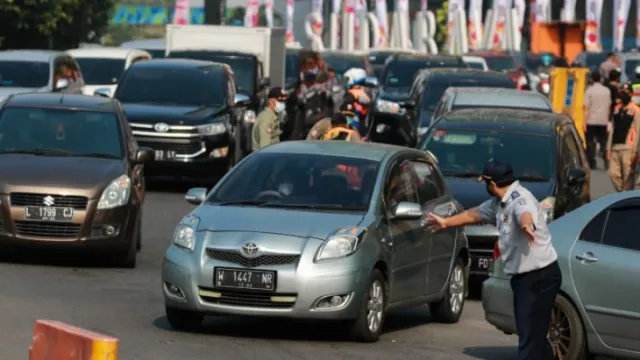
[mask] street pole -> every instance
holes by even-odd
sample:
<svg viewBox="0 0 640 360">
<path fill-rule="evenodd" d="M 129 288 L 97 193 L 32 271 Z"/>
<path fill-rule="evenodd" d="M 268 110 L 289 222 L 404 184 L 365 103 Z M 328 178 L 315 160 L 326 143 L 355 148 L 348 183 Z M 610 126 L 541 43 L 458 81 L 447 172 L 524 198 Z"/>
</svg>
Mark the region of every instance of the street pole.
<svg viewBox="0 0 640 360">
<path fill-rule="evenodd" d="M 204 0 L 204 6 L 205 18 L 204 20 L 205 24 L 216 25 L 223 25 L 226 13 L 226 0 Z"/>
</svg>

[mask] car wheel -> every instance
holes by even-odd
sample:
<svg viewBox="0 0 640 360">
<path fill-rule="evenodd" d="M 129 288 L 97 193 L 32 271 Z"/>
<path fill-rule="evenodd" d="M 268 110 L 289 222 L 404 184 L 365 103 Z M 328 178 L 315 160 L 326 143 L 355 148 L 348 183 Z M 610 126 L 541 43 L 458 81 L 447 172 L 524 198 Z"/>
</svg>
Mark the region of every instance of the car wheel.
<svg viewBox="0 0 640 360">
<path fill-rule="evenodd" d="M 198 331 L 204 319 L 204 314 L 192 311 L 174 308 L 165 305 L 165 311 L 166 317 L 171 327 L 175 330 L 189 332 L 194 332 Z"/>
<path fill-rule="evenodd" d="M 362 342 L 373 342 L 377 341 L 381 333 L 384 324 L 387 295 L 386 290 L 386 283 L 384 277 L 378 269 L 374 269 L 365 294 L 364 295 L 358 318 L 354 320 L 351 326 L 351 335 L 354 340 Z"/>
<path fill-rule="evenodd" d="M 136 267 L 137 263 L 138 247 L 138 234 L 141 234 L 140 230 L 140 224 L 138 223 L 134 232 L 134 237 L 130 240 L 126 250 L 122 252 L 117 253 L 115 260 L 118 266 L 124 268 L 128 268 L 132 269 Z"/>
<path fill-rule="evenodd" d="M 439 322 L 448 323 L 456 323 L 458 322 L 463 311 L 468 280 L 465 271 L 465 267 L 463 262 L 459 257 L 454 264 L 453 268 L 449 277 L 449 281 L 447 285 L 444 298 L 438 302 L 429 304 L 432 317 Z"/>
<path fill-rule="evenodd" d="M 583 360 L 593 359 L 589 353 L 585 335 L 584 327 L 580 316 L 571 302 L 560 294 L 556 299 L 551 315 L 551 319 L 547 337 L 553 351 L 556 359 Z"/>
<path fill-rule="evenodd" d="M 139 251 L 140 251 L 142 247 L 142 242 L 141 221 L 140 219 L 136 221 L 138 222 L 138 223 L 136 231 L 136 250 Z"/>
</svg>

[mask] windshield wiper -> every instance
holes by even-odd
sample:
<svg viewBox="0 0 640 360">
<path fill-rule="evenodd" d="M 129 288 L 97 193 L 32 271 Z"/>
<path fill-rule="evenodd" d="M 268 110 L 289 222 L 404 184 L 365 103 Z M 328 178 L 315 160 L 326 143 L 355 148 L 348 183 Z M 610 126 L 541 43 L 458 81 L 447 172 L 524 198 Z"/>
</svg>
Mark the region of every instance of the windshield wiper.
<svg viewBox="0 0 640 360">
<path fill-rule="evenodd" d="M 92 157 L 96 158 L 115 159 L 120 159 L 120 157 L 114 155 L 101 153 L 84 153 L 80 154 L 74 154 L 70 156 L 79 157 Z"/>
<path fill-rule="evenodd" d="M 465 178 L 470 178 L 474 177 L 476 178 L 482 175 L 481 173 L 473 172 L 442 172 L 443 176 L 447 176 Z"/>
<path fill-rule="evenodd" d="M 39 156 L 70 156 L 74 154 L 69 151 L 61 149 L 51 148 L 38 148 L 36 149 L 31 149 L 23 150 L 11 149 L 0 152 L 0 154 L 27 154 Z"/>
<path fill-rule="evenodd" d="M 329 210 L 352 211 L 363 211 L 364 209 L 360 207 L 346 207 L 342 205 L 336 204 L 298 204 L 276 203 L 267 203 L 262 205 L 264 207 L 292 208 L 300 209 L 321 210 Z"/>
<path fill-rule="evenodd" d="M 237 201 L 230 201 L 218 203 L 214 204 L 216 205 L 223 206 L 240 205 L 261 206 L 267 204 L 267 201 L 251 200 L 239 200 Z"/>
</svg>

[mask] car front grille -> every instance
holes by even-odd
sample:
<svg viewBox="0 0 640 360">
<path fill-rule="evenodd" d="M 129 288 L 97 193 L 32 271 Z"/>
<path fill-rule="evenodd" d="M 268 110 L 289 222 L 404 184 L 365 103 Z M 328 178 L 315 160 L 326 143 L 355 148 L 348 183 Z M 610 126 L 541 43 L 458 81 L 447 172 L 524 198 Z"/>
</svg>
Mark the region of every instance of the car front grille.
<svg viewBox="0 0 640 360">
<path fill-rule="evenodd" d="M 294 306 L 297 298 L 297 294 L 276 294 L 272 293 L 268 294 L 239 291 L 218 291 L 214 289 L 200 288 L 199 294 L 201 299 L 209 303 L 224 305 L 267 308 L 290 308 Z"/>
<path fill-rule="evenodd" d="M 74 238 L 78 236 L 80 230 L 81 224 L 46 222 L 24 221 L 15 221 L 16 233 L 19 235 L 37 237 L 66 238 Z"/>
<path fill-rule="evenodd" d="M 177 154 L 187 155 L 196 153 L 202 149 L 202 144 L 199 142 L 162 142 L 144 141 L 138 140 L 138 145 L 142 147 L 148 147 L 154 150 L 173 151 Z"/>
<path fill-rule="evenodd" d="M 490 250 L 492 251 L 498 238 L 497 236 L 471 236 L 467 235 L 470 251 L 479 250 Z"/>
<path fill-rule="evenodd" d="M 235 251 L 230 250 L 210 249 L 206 249 L 207 254 L 210 258 L 240 265 L 244 267 L 251 267 L 264 266 L 279 265 L 296 264 L 301 256 L 299 255 L 283 254 L 269 254 L 250 259 Z"/>
<path fill-rule="evenodd" d="M 44 198 L 48 196 L 52 197 L 54 200 L 54 204 L 50 206 L 61 207 L 69 207 L 81 210 L 86 209 L 88 201 L 88 197 L 78 196 L 70 196 L 54 195 L 31 193 L 10 193 L 11 206 L 44 206 Z"/>
</svg>

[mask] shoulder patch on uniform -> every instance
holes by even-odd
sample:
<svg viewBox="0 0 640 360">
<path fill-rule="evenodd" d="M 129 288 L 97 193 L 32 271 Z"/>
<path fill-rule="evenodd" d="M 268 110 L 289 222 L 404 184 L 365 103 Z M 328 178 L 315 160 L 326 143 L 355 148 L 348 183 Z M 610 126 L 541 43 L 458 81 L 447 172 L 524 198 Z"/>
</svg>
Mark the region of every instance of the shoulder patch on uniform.
<svg viewBox="0 0 640 360">
<path fill-rule="evenodd" d="M 518 198 L 519 196 L 520 198 L 520 196 L 519 192 L 515 191 L 514 190 L 511 194 L 511 199 L 514 200 Z"/>
<path fill-rule="evenodd" d="M 526 206 L 526 199 L 522 198 L 518 200 L 517 203 L 524 206 L 525 204 Z"/>
</svg>

